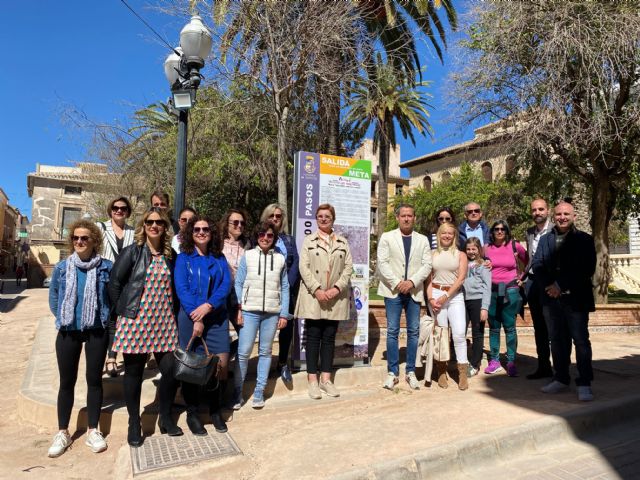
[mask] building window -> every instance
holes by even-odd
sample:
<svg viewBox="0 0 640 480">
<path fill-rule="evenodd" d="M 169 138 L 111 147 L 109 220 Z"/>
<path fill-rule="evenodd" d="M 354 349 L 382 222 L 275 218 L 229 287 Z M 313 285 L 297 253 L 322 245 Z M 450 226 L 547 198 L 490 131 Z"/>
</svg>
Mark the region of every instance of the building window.
<svg viewBox="0 0 640 480">
<path fill-rule="evenodd" d="M 481 169 L 483 177 L 486 182 L 491 183 L 493 179 L 493 177 L 492 166 L 490 162 L 486 162 L 482 164 Z"/>
<path fill-rule="evenodd" d="M 432 190 L 432 181 L 431 177 L 427 175 L 423 179 L 423 187 L 427 192 L 431 192 Z"/>
<path fill-rule="evenodd" d="M 61 234 L 61 240 L 67 237 L 69 233 L 69 228 L 75 221 L 79 220 L 82 214 L 82 209 L 78 208 L 63 207 L 62 218 L 62 222 L 60 230 Z"/>
<path fill-rule="evenodd" d="M 376 191 L 376 181 L 371 181 L 371 196 L 375 197 Z"/>
<path fill-rule="evenodd" d="M 442 175 L 441 178 L 443 182 L 445 182 L 451 179 L 451 174 L 449 171 L 445 171 Z"/>
<path fill-rule="evenodd" d="M 64 189 L 64 194 L 67 195 L 81 195 L 82 193 L 82 187 L 78 186 L 65 186 Z"/>
<path fill-rule="evenodd" d="M 398 196 L 402 196 L 403 194 L 403 186 L 398 184 L 396 184 L 395 187 L 395 195 Z"/>
</svg>

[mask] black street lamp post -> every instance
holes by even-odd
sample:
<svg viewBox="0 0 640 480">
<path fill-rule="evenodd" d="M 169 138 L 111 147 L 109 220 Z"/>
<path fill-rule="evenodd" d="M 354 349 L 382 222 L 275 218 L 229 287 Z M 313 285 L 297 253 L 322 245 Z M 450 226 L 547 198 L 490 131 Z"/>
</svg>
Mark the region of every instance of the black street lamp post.
<svg viewBox="0 0 640 480">
<path fill-rule="evenodd" d="M 210 32 L 204 25 L 200 16 L 194 15 L 180 33 L 180 45 L 167 58 L 164 63 L 165 74 L 171 87 L 172 95 L 171 104 L 178 112 L 178 138 L 176 168 L 176 178 L 174 202 L 174 211 L 177 215 L 185 204 L 188 112 L 195 103 L 196 93 L 202 78 L 200 71 L 204 66 L 206 58 L 211 50 L 212 41 Z"/>
</svg>

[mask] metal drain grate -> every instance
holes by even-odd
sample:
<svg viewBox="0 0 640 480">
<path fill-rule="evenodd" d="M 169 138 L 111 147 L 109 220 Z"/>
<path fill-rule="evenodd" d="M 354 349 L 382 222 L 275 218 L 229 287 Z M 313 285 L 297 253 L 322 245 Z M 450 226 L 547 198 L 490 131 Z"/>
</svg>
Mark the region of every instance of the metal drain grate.
<svg viewBox="0 0 640 480">
<path fill-rule="evenodd" d="M 243 454 L 229 434 L 210 433 L 206 436 L 195 436 L 185 431 L 185 435 L 178 437 L 171 437 L 167 435 L 160 435 L 146 438 L 143 445 L 137 448 L 130 448 L 134 476 L 138 474 L 185 464 Z"/>
</svg>

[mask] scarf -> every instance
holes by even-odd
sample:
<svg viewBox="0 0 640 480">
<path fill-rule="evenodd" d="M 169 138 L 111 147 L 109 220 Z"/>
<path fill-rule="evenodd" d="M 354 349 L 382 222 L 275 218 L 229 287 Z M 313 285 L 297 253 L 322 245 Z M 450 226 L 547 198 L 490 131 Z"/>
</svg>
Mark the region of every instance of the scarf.
<svg viewBox="0 0 640 480">
<path fill-rule="evenodd" d="M 83 300 L 81 322 L 81 330 L 92 327 L 95 322 L 97 307 L 97 268 L 100 264 L 102 260 L 101 256 L 97 254 L 93 256 L 90 260 L 85 262 L 80 259 L 75 251 L 71 256 L 67 258 L 66 269 L 66 289 L 64 299 L 61 308 L 61 316 L 60 321 L 62 326 L 69 326 L 73 324 L 75 313 L 75 309 L 77 302 L 77 272 L 76 268 L 87 269 L 87 275 Z"/>
</svg>

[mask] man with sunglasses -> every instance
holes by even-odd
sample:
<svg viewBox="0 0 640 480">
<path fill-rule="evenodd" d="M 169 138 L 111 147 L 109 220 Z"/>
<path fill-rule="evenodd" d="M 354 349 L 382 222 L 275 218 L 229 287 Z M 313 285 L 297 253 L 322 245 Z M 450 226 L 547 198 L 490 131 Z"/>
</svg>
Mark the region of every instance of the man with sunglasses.
<svg viewBox="0 0 640 480">
<path fill-rule="evenodd" d="M 542 388 L 542 393 L 555 394 L 568 390 L 570 381 L 571 341 L 575 346 L 578 375 L 575 379 L 579 401 L 593 401 L 591 383 L 593 379 L 592 354 L 588 328 L 589 312 L 596 311 L 592 283 L 592 277 L 595 272 L 596 256 L 594 241 L 590 235 L 577 229 L 574 224 L 576 216 L 574 208 L 569 202 L 561 201 L 554 209 L 555 227 L 540 240 L 533 262 L 533 272 L 544 290 L 542 297 L 543 312 L 549 333 L 554 370 L 552 382 Z"/>
<path fill-rule="evenodd" d="M 464 206 L 465 221 L 460 224 L 458 228 L 459 233 L 458 248 L 461 251 L 465 251 L 466 240 L 471 237 L 474 237 L 479 239 L 483 247 L 489 243 L 489 229 L 486 223 L 482 220 L 483 214 L 481 207 L 476 202 L 471 202 Z"/>
<path fill-rule="evenodd" d="M 538 362 L 536 371 L 526 376 L 527 379 L 537 379 L 549 377 L 553 375 L 550 358 L 549 335 L 542 309 L 542 296 L 544 292 L 544 288 L 537 279 L 532 270 L 533 257 L 543 236 L 549 233 L 553 227 L 549 217 L 548 205 L 544 199 L 538 198 L 531 202 L 531 214 L 535 225 L 527 229 L 526 234 L 527 250 L 529 254 L 529 263 L 525 269 L 523 277 L 526 281 L 524 288 L 533 324 Z"/>
</svg>

